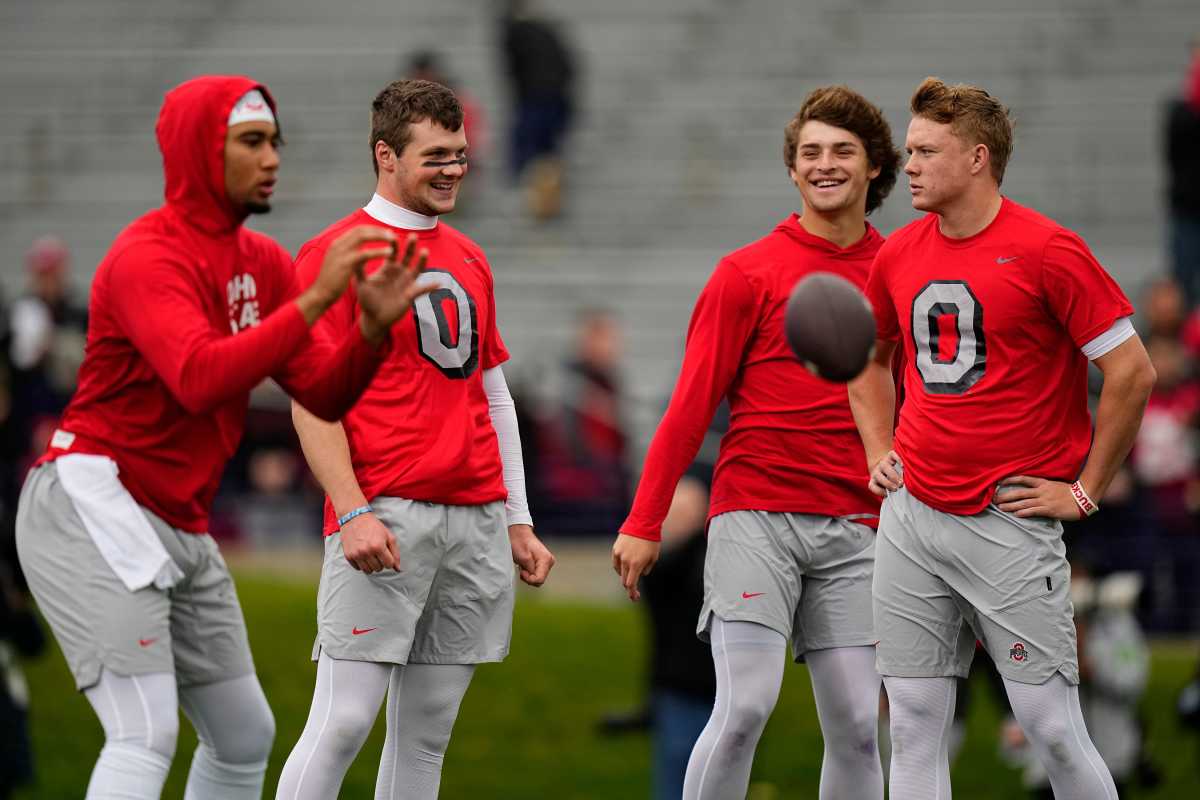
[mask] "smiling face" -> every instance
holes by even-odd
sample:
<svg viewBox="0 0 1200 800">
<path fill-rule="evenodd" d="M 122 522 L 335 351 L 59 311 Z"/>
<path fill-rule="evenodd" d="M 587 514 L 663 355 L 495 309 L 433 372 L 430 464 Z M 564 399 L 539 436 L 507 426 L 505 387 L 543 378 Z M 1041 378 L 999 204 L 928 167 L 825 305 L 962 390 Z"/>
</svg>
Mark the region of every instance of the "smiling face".
<svg viewBox="0 0 1200 800">
<path fill-rule="evenodd" d="M 411 211 L 431 217 L 453 212 L 460 185 L 468 170 L 465 160 L 467 152 L 467 140 L 463 127 L 453 132 L 429 119 L 411 123 L 409 130 L 411 138 L 398 154 L 383 140 L 376 141 L 375 151 L 379 174 L 379 187 L 384 196 Z"/>
<path fill-rule="evenodd" d="M 789 170 L 790 177 L 801 193 L 806 213 L 813 212 L 823 215 L 836 215 L 844 211 L 853 210 L 859 214 L 865 213 L 867 189 L 871 180 L 879 175 L 880 169 L 871 165 L 862 142 L 853 132 L 815 120 L 809 120 L 800 129 L 794 163 Z"/>
<path fill-rule="evenodd" d="M 226 138 L 224 153 L 226 193 L 236 210 L 243 214 L 268 213 L 271 208 L 270 202 L 274 190 L 280 159 L 279 154 L 280 138 L 275 123 L 262 121 L 254 121 L 236 124 L 229 127 Z"/>
</svg>

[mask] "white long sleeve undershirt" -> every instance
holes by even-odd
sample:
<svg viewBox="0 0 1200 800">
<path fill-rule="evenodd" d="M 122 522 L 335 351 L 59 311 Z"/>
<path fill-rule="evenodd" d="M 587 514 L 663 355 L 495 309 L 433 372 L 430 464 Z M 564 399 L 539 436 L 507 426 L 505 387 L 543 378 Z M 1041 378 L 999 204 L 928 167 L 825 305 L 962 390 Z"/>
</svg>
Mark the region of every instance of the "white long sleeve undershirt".
<svg viewBox="0 0 1200 800">
<path fill-rule="evenodd" d="M 497 435 L 502 465 L 503 480 L 507 490 L 506 513 L 508 525 L 524 524 L 533 526 L 527 500 L 522 450 L 514 401 L 508 388 L 502 369 L 497 366 L 483 371 L 482 380 L 488 402 L 490 419 Z"/>
</svg>

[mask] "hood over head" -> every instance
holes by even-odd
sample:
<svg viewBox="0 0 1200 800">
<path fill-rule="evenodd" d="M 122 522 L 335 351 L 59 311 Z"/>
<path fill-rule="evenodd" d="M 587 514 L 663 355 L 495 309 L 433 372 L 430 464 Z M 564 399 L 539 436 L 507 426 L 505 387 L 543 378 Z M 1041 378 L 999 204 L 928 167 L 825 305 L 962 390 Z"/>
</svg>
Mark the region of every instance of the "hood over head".
<svg viewBox="0 0 1200 800">
<path fill-rule="evenodd" d="M 238 101 L 249 91 L 257 88 L 275 113 L 275 101 L 265 86 L 245 76 L 202 76 L 187 81 L 167 92 L 156 126 L 156 133 L 163 160 L 166 202 L 192 223 L 205 230 L 214 232 L 231 231 L 242 223 L 244 215 L 235 210 L 225 191 L 224 147 L 230 113 Z"/>
</svg>

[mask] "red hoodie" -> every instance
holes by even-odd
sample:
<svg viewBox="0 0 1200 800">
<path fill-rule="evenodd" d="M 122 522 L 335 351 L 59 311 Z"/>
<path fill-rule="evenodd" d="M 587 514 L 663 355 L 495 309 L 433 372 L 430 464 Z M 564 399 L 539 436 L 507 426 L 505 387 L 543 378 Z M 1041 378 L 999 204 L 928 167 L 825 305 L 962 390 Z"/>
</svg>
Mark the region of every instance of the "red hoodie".
<svg viewBox="0 0 1200 800">
<path fill-rule="evenodd" d="M 118 464 L 122 484 L 138 502 L 174 526 L 192 532 L 207 531 L 209 510 L 224 466 L 241 438 L 250 389 L 271 376 L 308 409 L 327 419 L 339 419 L 369 382 L 385 352 L 368 344 L 355 325 L 337 346 L 314 339 L 294 299 L 300 292 L 289 254 L 268 236 L 246 229 L 224 190 L 224 151 L 229 111 L 247 91 L 258 88 L 274 110 L 274 101 L 265 87 L 246 77 L 206 76 L 186 82 L 167 93 L 156 128 L 165 174 L 165 205 L 141 216 L 120 233 L 96 271 L 91 291 L 87 345 L 76 392 L 41 463 L 69 452 L 108 455 Z"/>
<path fill-rule="evenodd" d="M 869 491 L 865 454 L 849 406 L 847 388 L 812 376 L 790 350 L 784 337 L 783 312 L 790 292 L 798 280 L 815 271 L 832 272 L 863 288 L 873 258 L 884 240 L 870 225 L 860 241 L 844 249 L 804 230 L 795 214 L 778 225 L 772 233 L 722 258 L 699 298 L 692 315 L 680 377 L 667 410 L 651 444 L 632 510 L 620 532 L 657 541 L 677 482 L 695 456 L 722 397 L 729 396 L 730 427 L 722 439 L 714 474 L 709 517 L 733 510 L 756 510 L 838 516 L 861 515 L 863 524 L 875 525 L 881 502 Z"/>
</svg>

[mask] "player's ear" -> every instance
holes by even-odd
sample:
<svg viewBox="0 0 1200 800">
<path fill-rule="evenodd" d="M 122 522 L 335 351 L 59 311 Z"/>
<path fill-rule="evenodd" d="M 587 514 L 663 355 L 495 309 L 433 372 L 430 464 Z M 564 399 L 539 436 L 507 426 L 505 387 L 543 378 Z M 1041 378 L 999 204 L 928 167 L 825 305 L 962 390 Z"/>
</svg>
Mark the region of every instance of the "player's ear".
<svg viewBox="0 0 1200 800">
<path fill-rule="evenodd" d="M 974 146 L 971 168 L 972 175 L 978 174 L 989 167 L 990 159 L 990 152 L 988 148 L 985 144 L 979 143 Z"/>
<path fill-rule="evenodd" d="M 392 171 L 394 168 L 395 155 L 393 150 L 384 140 L 380 139 L 375 142 L 374 149 L 374 153 L 377 165 L 381 171 Z"/>
</svg>

